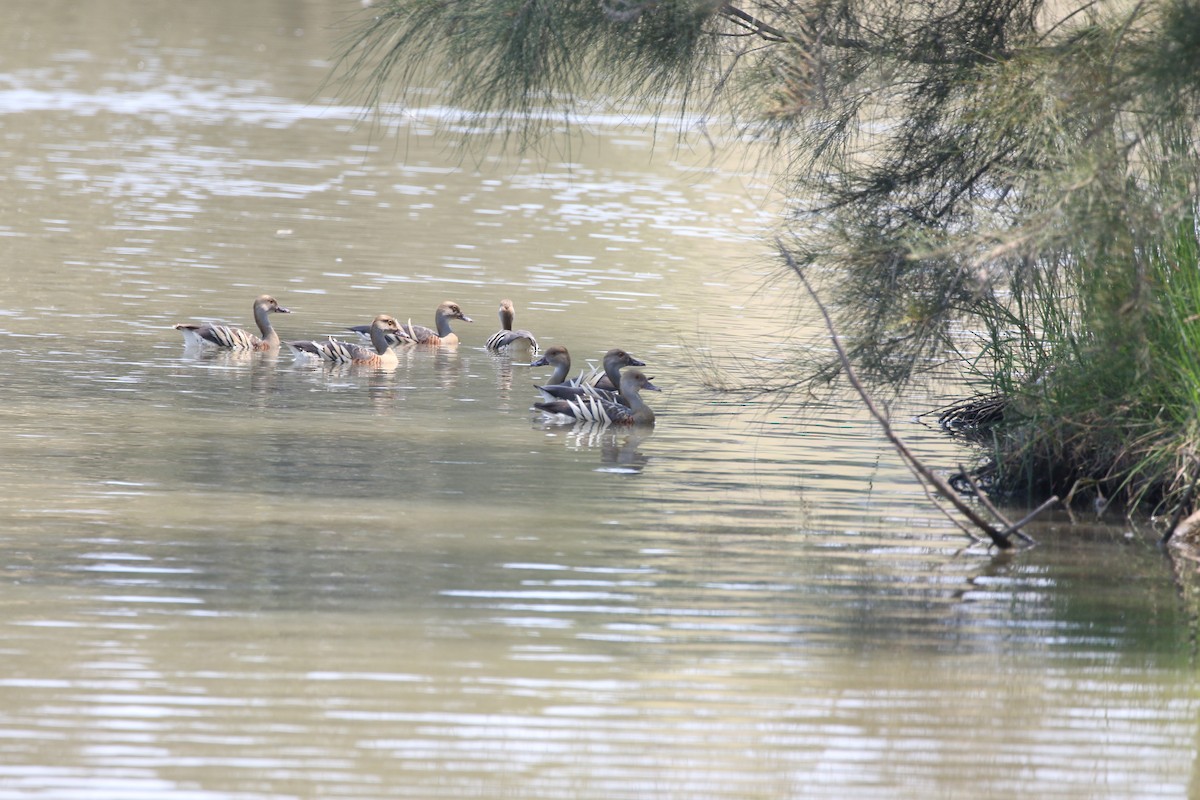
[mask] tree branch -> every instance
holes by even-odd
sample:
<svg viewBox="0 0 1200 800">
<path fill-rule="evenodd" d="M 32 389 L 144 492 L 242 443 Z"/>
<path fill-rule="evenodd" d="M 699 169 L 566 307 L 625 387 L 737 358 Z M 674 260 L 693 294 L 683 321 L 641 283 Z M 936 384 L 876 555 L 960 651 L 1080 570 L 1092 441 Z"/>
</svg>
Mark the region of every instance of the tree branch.
<svg viewBox="0 0 1200 800">
<path fill-rule="evenodd" d="M 1006 534 L 999 532 L 959 497 L 957 492 L 942 478 L 924 465 L 893 430 L 888 419 L 876 406 L 860 382 L 841 343 L 830 315 L 804 273 L 780 242 L 778 248 L 789 267 L 793 270 L 816 305 L 824 320 L 849 382 L 859 395 L 867 409 L 880 425 L 885 435 L 909 466 L 918 472 L 921 478 L 929 483 L 965 517 L 983 533 L 1000 549 L 1011 549 L 1013 545 Z"/>
<path fill-rule="evenodd" d="M 717 12 L 742 27 L 758 35 L 767 41 L 778 42 L 796 41 L 797 37 L 780 30 L 758 19 L 738 8 L 726 3 Z"/>
</svg>

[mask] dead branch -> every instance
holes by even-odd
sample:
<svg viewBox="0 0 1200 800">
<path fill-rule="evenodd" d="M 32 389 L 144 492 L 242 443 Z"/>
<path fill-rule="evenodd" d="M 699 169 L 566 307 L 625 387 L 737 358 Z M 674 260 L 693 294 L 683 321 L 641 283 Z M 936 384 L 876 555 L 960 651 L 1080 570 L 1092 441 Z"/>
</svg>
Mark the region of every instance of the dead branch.
<svg viewBox="0 0 1200 800">
<path fill-rule="evenodd" d="M 996 546 L 1001 549 L 1009 549 L 1014 546 L 1008 537 L 1020 526 L 1014 526 L 996 512 L 998 519 L 1005 524 L 1005 532 L 999 531 L 959 497 L 958 493 L 940 476 L 925 466 L 894 431 L 888 418 L 877 407 L 859 380 L 842 345 L 831 317 L 804 273 L 785 248 L 780 243 L 778 248 L 788 266 L 795 272 L 816 305 L 823 318 L 847 379 L 858 394 L 868 410 L 880 425 L 885 435 L 911 469 L 915 471 L 923 481 L 933 486 L 937 493 L 949 502 Z M 1043 505 L 1021 523 L 1022 525 L 1058 498 Z"/>
<path fill-rule="evenodd" d="M 1043 510 L 1058 502 L 1058 496 L 1053 496 L 1019 522 L 1013 523 L 992 503 L 987 495 L 978 484 L 973 475 L 964 468 L 962 464 L 958 464 L 960 471 L 977 498 L 994 517 L 1005 526 L 1001 532 L 1006 537 L 1011 534 L 1017 535 L 1029 544 L 1036 544 L 1035 540 L 1021 530 L 1024 524 L 1035 517 Z"/>
<path fill-rule="evenodd" d="M 1000 532 L 1001 535 L 1006 536 L 1013 534 L 1018 536 L 1030 544 L 1036 544 L 1036 541 L 1021 530 L 1023 526 L 1034 519 L 1041 513 L 1059 502 L 1058 495 L 1053 495 L 1017 522 L 1010 525 Z"/>
</svg>

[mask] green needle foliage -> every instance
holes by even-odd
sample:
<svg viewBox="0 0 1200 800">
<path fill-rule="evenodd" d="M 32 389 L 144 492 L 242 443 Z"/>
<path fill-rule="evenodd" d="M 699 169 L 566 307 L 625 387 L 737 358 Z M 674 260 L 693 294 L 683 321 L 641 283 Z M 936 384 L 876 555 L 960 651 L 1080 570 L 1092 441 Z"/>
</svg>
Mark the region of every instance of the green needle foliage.
<svg viewBox="0 0 1200 800">
<path fill-rule="evenodd" d="M 596 97 L 621 95 L 652 104 L 700 88 L 706 73 L 694 67 L 721 59 L 721 48 L 706 26 L 715 4 L 671 1 L 655 3 L 651 13 L 641 3 L 553 0 L 395 0 L 370 6 L 366 22 L 348 39 L 339 67 L 348 84 L 371 107 L 393 99 L 412 100 L 412 90 L 437 85 L 450 102 L 473 113 L 484 126 L 505 134 L 510 120 L 526 146 L 550 124 L 560 121 Z"/>
<path fill-rule="evenodd" d="M 495 132 L 530 144 L 583 107 L 604 100 L 623 107 L 680 108 L 733 124 L 775 146 L 795 211 L 779 225 L 789 258 L 822 285 L 852 338 L 851 359 L 877 390 L 899 390 L 924 369 L 957 366 L 974 391 L 987 396 L 994 488 L 1034 498 L 1049 491 L 1142 504 L 1175 515 L 1195 504 L 1200 386 L 1200 279 L 1197 275 L 1197 185 L 1200 180 L 1200 4 L 1195 0 L 1152 0 L 1048 4 L 1032 0 L 592 0 L 382 0 L 369 8 L 347 44 L 337 73 L 369 104 L 414 99 L 417 88 L 432 85 Z M 839 367 L 812 361 L 776 378 L 780 387 L 827 380 Z"/>
</svg>

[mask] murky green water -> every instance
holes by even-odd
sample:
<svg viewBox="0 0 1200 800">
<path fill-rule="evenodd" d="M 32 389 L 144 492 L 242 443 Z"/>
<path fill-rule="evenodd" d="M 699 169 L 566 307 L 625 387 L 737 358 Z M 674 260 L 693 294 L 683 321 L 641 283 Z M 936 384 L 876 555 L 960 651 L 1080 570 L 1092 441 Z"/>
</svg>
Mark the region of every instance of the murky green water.
<svg viewBox="0 0 1200 800">
<path fill-rule="evenodd" d="M 1182 797 L 1198 793 L 1195 604 L 1180 591 L 1172 565 L 1141 534 L 1051 521 L 1035 528 L 1041 547 L 1010 557 L 973 549 L 936 513 L 856 404 L 812 410 L 709 393 L 700 382 L 710 370 L 771 370 L 803 312 L 787 282 L 771 284 L 761 234 L 774 218 L 765 178 L 748 169 L 735 143 L 679 149 L 620 117 L 586 120 L 587 139 L 549 157 L 462 158 L 438 133 L 460 124 L 452 108 L 407 109 L 364 127 L 353 109 L 318 93 L 349 5 L 319 2 L 16 2 L 0 32 L 0 395 L 4 416 L 0 503 L 0 798 L 543 797 L 547 798 Z M 385 311 L 427 325 L 439 300 L 454 298 L 475 318 L 456 349 L 405 352 L 394 372 L 322 369 L 273 358 L 188 354 L 172 323 L 213 318 L 248 325 L 252 298 L 269 291 L 295 313 L 274 318 L 285 338 L 320 338 Z M 606 432 L 544 425 L 528 408 L 544 372 L 482 350 L 501 296 L 516 300 L 519 324 L 587 361 L 618 345 L 643 358 L 662 391 L 653 433 Z M 900 429 L 930 461 L 949 467 L 966 455 L 919 425 Z"/>
</svg>

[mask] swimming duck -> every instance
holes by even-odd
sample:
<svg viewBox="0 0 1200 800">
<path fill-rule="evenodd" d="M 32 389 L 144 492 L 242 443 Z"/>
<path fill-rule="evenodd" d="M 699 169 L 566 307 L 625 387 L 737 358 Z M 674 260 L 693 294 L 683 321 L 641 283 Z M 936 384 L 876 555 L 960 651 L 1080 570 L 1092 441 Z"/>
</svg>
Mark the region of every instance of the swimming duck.
<svg viewBox="0 0 1200 800">
<path fill-rule="evenodd" d="M 498 313 L 502 329 L 492 335 L 485 343 L 485 348 L 493 352 L 504 350 L 522 342 L 527 341 L 531 349 L 535 352 L 539 351 L 539 346 L 533 334 L 526 330 L 514 330 L 515 307 L 511 299 L 502 299 L 500 304 Z"/>
<path fill-rule="evenodd" d="M 546 413 L 575 420 L 620 425 L 654 425 L 655 414 L 640 397 L 640 390 L 659 391 L 640 369 L 629 369 L 620 378 L 620 392 L 628 405 L 604 399 L 598 396 L 585 394 L 574 400 L 559 399 L 552 401 L 535 403 L 534 407 Z"/>
<path fill-rule="evenodd" d="M 585 395 L 593 395 L 605 400 L 627 404 L 624 397 L 616 390 L 608 387 L 619 385 L 622 367 L 645 366 L 644 362 L 633 357 L 620 348 L 613 348 L 606 353 L 603 360 L 603 370 L 594 370 L 591 374 L 580 377 L 574 380 L 552 381 L 543 386 L 536 386 L 547 400 L 555 399 L 576 400 Z"/>
<path fill-rule="evenodd" d="M 286 343 L 293 351 L 297 359 L 311 357 L 330 364 L 347 364 L 376 367 L 394 367 L 398 360 L 395 351 L 391 349 L 388 340 L 388 334 L 394 334 L 400 330 L 400 325 L 391 315 L 379 314 L 368 327 L 373 349 L 357 344 L 339 342 L 330 337 L 327 342 L 321 343 L 310 341 L 291 341 Z"/>
<path fill-rule="evenodd" d="M 448 300 L 441 303 L 435 311 L 435 321 L 436 329 L 415 325 L 409 322 L 400 326 L 398 331 L 388 337 L 390 344 L 400 344 L 453 345 L 459 342 L 458 336 L 451 330 L 450 319 L 456 319 L 471 323 L 472 319 L 464 314 L 457 303 Z M 370 326 L 359 325 L 348 329 L 362 335 L 368 335 Z"/>
<path fill-rule="evenodd" d="M 254 319 L 261 334 L 261 338 L 244 329 L 208 323 L 181 323 L 173 326 L 184 334 L 185 346 L 203 346 L 208 345 L 226 349 L 239 350 L 267 351 L 277 349 L 280 344 L 279 336 L 273 328 L 268 315 L 272 313 L 291 313 L 288 308 L 281 307 L 275 299 L 268 295 L 261 295 L 254 301 L 253 308 Z"/>
<path fill-rule="evenodd" d="M 569 353 L 566 347 L 559 345 L 553 345 L 544 352 L 541 357 L 531 363 L 529 367 L 552 366 L 554 370 L 547 382 L 548 385 L 560 385 L 566 381 L 571 367 L 571 361 Z"/>
</svg>

